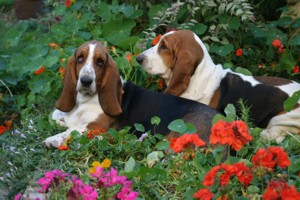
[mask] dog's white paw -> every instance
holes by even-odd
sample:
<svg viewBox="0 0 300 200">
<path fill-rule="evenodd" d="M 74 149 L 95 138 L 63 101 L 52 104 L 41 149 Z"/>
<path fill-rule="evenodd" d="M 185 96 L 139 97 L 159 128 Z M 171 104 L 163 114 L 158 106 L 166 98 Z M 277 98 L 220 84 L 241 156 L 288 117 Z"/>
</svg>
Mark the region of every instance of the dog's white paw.
<svg viewBox="0 0 300 200">
<path fill-rule="evenodd" d="M 70 131 L 66 130 L 68 131 L 63 132 L 53 136 L 49 137 L 43 141 L 43 143 L 46 147 L 51 148 L 57 148 L 64 144 L 68 139 L 70 136 Z"/>
<path fill-rule="evenodd" d="M 52 114 L 52 119 L 55 120 L 57 124 L 61 126 L 65 126 L 65 117 L 66 113 L 61 111 L 57 109 L 55 109 Z"/>
<path fill-rule="evenodd" d="M 262 137 L 271 141 L 274 141 L 275 140 L 278 144 L 282 142 L 285 138 L 286 134 L 283 134 L 285 133 L 278 131 L 280 130 L 274 131 L 273 131 L 270 129 L 266 129 L 261 132 L 261 137 Z"/>
</svg>

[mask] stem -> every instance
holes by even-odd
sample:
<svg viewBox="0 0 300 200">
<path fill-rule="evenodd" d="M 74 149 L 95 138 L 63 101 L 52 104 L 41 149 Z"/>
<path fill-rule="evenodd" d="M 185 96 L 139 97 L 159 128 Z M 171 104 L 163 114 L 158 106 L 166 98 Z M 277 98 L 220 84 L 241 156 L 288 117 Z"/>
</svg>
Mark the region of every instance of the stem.
<svg viewBox="0 0 300 200">
<path fill-rule="evenodd" d="M 0 80 L 0 81 L 6 88 L 9 92 L 11 97 L 14 95 L 12 93 L 8 86 L 3 82 L 5 81 Z"/>
</svg>

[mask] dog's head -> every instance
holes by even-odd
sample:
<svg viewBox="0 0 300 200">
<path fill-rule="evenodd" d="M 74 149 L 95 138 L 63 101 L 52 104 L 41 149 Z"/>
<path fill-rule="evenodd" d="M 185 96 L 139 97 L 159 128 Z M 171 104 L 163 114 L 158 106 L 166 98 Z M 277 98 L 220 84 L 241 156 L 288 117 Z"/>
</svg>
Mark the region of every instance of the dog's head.
<svg viewBox="0 0 300 200">
<path fill-rule="evenodd" d="M 61 96 L 56 104 L 57 109 L 66 112 L 68 112 L 72 110 L 76 104 L 77 96 L 79 95 L 85 99 L 89 99 L 93 96 L 98 94 L 98 98 L 101 106 L 105 114 L 113 117 L 121 113 L 122 111 L 121 107 L 122 85 L 116 64 L 100 42 L 94 41 L 90 41 L 81 45 L 69 59 L 66 67 L 64 85 Z"/>
<path fill-rule="evenodd" d="M 165 93 L 169 93 L 178 96 L 185 91 L 189 84 L 190 79 L 197 67 L 204 57 L 204 53 L 202 48 L 197 39 L 199 39 L 193 32 L 186 30 L 182 30 L 176 31 L 169 32 L 162 36 L 158 43 L 153 47 L 145 51 L 139 55 L 136 59 L 139 64 L 149 73 L 155 75 L 159 75 L 166 80 L 168 86 L 165 91 Z"/>
</svg>

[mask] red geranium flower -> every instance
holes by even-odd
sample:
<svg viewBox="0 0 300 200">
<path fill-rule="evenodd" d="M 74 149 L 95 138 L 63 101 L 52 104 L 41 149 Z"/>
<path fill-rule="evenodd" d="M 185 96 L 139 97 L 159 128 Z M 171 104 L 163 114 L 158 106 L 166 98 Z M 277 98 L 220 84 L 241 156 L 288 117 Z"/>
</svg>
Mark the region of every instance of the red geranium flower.
<svg viewBox="0 0 300 200">
<path fill-rule="evenodd" d="M 221 120 L 219 120 L 212 128 L 210 138 L 211 143 L 214 144 L 221 144 L 226 145 L 226 144 L 232 147 L 236 151 L 240 149 L 247 143 L 252 140 L 252 136 L 248 133 L 248 128 L 246 124 L 242 121 L 235 121 L 231 123 L 225 122 Z"/>
<path fill-rule="evenodd" d="M 0 127 L 0 135 L 7 131 L 6 127 L 2 125 Z"/>
<path fill-rule="evenodd" d="M 260 148 L 252 158 L 252 161 L 255 166 L 255 168 L 260 167 L 262 167 L 272 172 L 274 167 L 275 167 L 276 164 L 276 162 L 279 167 L 284 168 L 290 165 L 291 163 L 285 151 L 280 147 L 268 147 L 268 150 L 264 149 L 265 148 Z"/>
<path fill-rule="evenodd" d="M 201 200 L 211 200 L 213 197 L 213 192 L 212 194 L 208 188 L 204 188 L 206 189 L 201 189 L 197 191 L 198 192 L 193 195 L 194 197 L 195 198 Z"/>
<path fill-rule="evenodd" d="M 278 39 L 274 39 L 272 43 L 273 47 L 276 48 L 280 48 L 282 46 L 281 42 L 282 41 Z"/>
<path fill-rule="evenodd" d="M 218 172 L 221 168 L 220 166 L 214 166 L 211 170 L 207 172 L 204 178 L 203 183 L 204 186 L 212 186 L 214 183 L 215 178 Z"/>
<path fill-rule="evenodd" d="M 159 41 L 162 36 L 160 33 L 159 35 L 152 40 L 152 45 L 155 46 Z"/>
<path fill-rule="evenodd" d="M 265 192 L 262 197 L 263 200 L 271 200 L 275 199 L 290 200 L 298 199 L 300 198 L 300 194 L 293 185 L 289 187 L 289 186 L 286 181 L 282 180 L 278 179 L 280 180 L 273 180 L 269 182 Z"/>
<path fill-rule="evenodd" d="M 172 138 L 170 143 L 170 148 L 176 153 L 182 152 L 183 149 L 187 149 L 188 148 L 192 145 L 197 146 L 205 146 L 205 142 L 199 138 L 198 134 L 196 133 L 192 134 L 185 134 L 181 136 L 178 138 Z"/>
<path fill-rule="evenodd" d="M 245 165 L 245 164 L 241 162 L 242 163 L 235 163 L 234 165 L 236 169 L 236 172 L 235 173 L 238 179 L 244 186 L 248 186 L 251 181 L 252 181 L 253 177 L 252 171 L 246 166 Z"/>
<path fill-rule="evenodd" d="M 243 50 L 240 48 L 236 50 L 235 54 L 238 58 L 239 57 L 243 55 Z"/>
<path fill-rule="evenodd" d="M 66 8 L 68 8 L 76 1 L 74 0 L 66 0 L 65 3 Z"/>
<path fill-rule="evenodd" d="M 158 89 L 163 89 L 165 85 L 165 83 L 164 78 L 163 80 L 162 78 L 158 80 Z"/>
<path fill-rule="evenodd" d="M 44 66 L 41 66 L 38 70 L 34 71 L 35 76 L 36 75 L 40 74 L 44 72 L 45 68 Z"/>
<path fill-rule="evenodd" d="M 278 161 L 277 162 L 277 165 L 282 168 L 286 168 L 286 167 L 290 166 L 291 162 L 289 159 L 288 155 L 287 154 L 283 149 L 282 147 L 268 147 L 269 153 L 270 151 L 273 155 L 274 160 Z"/>
<path fill-rule="evenodd" d="M 294 66 L 293 70 L 291 71 L 296 74 L 297 73 L 299 73 L 300 69 L 299 71 L 299 66 L 297 65 L 298 66 Z"/>
</svg>

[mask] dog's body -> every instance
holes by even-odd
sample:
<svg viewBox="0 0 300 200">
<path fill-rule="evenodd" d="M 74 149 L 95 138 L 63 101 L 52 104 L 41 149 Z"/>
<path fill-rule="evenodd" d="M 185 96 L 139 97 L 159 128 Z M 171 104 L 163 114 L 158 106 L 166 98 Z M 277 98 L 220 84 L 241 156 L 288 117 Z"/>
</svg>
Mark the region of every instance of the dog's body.
<svg viewBox="0 0 300 200">
<path fill-rule="evenodd" d="M 300 90 L 300 84 L 293 81 L 281 78 L 261 76 L 261 77 L 246 76 L 242 74 L 233 72 L 229 69 L 223 69 L 221 65 L 215 65 L 212 60 L 205 46 L 196 34 L 190 31 L 184 31 L 169 32 L 162 37 L 157 45 L 147 50 L 138 56 L 137 60 L 146 71 L 151 74 L 160 75 L 164 78 L 167 85 L 165 92 L 171 94 L 200 102 L 218 110 L 223 113 L 225 107 L 230 103 L 236 106 L 239 99 L 242 99 L 250 109 L 250 117 L 256 125 L 262 128 L 266 128 L 261 134 L 271 140 L 282 141 L 287 133 L 299 133 L 300 129 L 300 111 L 299 102 L 291 112 L 284 112 L 283 106 L 283 102 L 295 92 Z"/>
<path fill-rule="evenodd" d="M 68 127 L 67 131 L 48 138 L 43 142 L 47 146 L 59 147 L 69 136 L 71 131 L 74 130 L 81 132 L 88 130 L 93 130 L 100 127 L 106 130 L 110 128 L 120 129 L 125 126 L 131 126 L 135 123 L 143 124 L 146 130 L 153 130 L 154 126 L 151 123 L 151 117 L 158 116 L 161 120 L 160 124 L 155 128 L 155 132 L 165 135 L 168 138 L 177 135 L 166 128 L 170 122 L 176 119 L 182 119 L 195 125 L 201 138 L 208 144 L 212 118 L 218 112 L 207 106 L 194 101 L 166 94 L 149 91 L 129 83 L 123 83 L 120 77 L 115 63 L 110 56 L 106 53 L 104 47 L 98 42 L 92 41 L 84 44 L 78 48 L 74 55 L 70 57 L 67 66 L 63 92 L 56 105 L 58 110 L 54 110 L 53 117 L 57 123 Z"/>
</svg>

